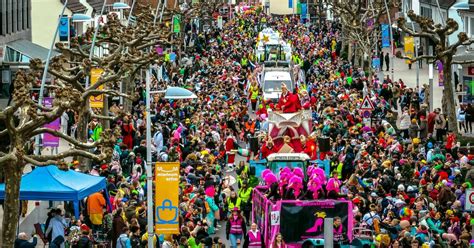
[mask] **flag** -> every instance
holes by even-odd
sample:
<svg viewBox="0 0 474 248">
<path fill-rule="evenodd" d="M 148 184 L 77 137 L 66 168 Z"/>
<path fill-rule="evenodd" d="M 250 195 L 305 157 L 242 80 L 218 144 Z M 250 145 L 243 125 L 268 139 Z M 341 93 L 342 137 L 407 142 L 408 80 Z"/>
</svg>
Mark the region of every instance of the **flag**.
<svg viewBox="0 0 474 248">
<path fill-rule="evenodd" d="M 381 25 L 382 33 L 382 48 L 390 47 L 390 38 L 389 25 L 387 24 L 383 24 Z"/>
</svg>

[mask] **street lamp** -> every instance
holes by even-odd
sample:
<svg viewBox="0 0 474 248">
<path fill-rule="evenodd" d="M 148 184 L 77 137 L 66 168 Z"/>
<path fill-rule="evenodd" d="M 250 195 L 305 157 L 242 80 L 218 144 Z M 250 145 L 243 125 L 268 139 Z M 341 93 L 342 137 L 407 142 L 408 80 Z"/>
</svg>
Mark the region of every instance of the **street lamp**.
<svg viewBox="0 0 474 248">
<path fill-rule="evenodd" d="M 128 4 L 121 2 L 116 2 L 112 4 L 112 8 L 116 10 L 130 9 L 130 6 Z M 105 0 L 104 3 L 106 2 Z"/>
<path fill-rule="evenodd" d="M 72 22 L 87 22 L 92 20 L 91 16 L 84 14 L 73 14 L 71 18 Z"/>
</svg>

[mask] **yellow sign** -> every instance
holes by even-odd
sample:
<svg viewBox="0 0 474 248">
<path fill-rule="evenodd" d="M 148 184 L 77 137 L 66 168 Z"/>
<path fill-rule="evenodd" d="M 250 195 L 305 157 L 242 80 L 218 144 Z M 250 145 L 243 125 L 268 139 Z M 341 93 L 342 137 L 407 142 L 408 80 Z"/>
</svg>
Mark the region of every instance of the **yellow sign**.
<svg viewBox="0 0 474 248">
<path fill-rule="evenodd" d="M 410 36 L 405 36 L 404 39 L 404 48 L 405 56 L 406 56 L 412 59 L 414 58 L 414 37 Z M 406 61 L 405 59 L 406 64 L 411 64 L 411 61 L 407 59 Z"/>
<path fill-rule="evenodd" d="M 179 212 L 178 208 L 179 204 L 179 172 L 180 164 L 176 162 L 157 162 L 155 168 L 155 232 L 158 234 L 179 234 Z"/>
<path fill-rule="evenodd" d="M 90 97 L 90 107 L 93 108 L 103 108 L 104 102 L 104 95 L 102 94 L 99 95 Z M 92 68 L 91 70 L 91 74 L 90 79 L 91 85 L 93 85 L 98 82 L 99 79 L 104 70 L 100 68 Z M 98 88 L 98 90 L 103 90 L 104 86 L 102 85 L 101 84 Z"/>
</svg>

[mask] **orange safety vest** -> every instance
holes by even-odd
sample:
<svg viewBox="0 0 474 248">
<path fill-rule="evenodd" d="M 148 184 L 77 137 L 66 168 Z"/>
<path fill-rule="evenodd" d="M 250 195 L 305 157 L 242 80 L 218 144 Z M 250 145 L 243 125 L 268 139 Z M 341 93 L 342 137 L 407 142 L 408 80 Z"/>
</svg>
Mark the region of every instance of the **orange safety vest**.
<svg viewBox="0 0 474 248">
<path fill-rule="evenodd" d="M 245 124 L 245 129 L 249 131 L 249 132 L 253 134 L 255 129 L 255 122 L 251 122 L 253 123 L 250 125 L 249 124 L 247 121 Z"/>
</svg>

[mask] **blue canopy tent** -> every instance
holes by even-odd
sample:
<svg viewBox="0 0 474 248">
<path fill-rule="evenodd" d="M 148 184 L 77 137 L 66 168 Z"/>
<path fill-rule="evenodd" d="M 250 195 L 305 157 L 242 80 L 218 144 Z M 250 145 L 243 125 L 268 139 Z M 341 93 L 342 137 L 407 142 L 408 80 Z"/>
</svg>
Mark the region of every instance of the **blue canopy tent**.
<svg viewBox="0 0 474 248">
<path fill-rule="evenodd" d="M 74 212 L 77 219 L 79 216 L 79 202 L 86 197 L 101 190 L 105 190 L 107 203 L 110 206 L 106 188 L 107 187 L 106 178 L 102 177 L 94 176 L 70 170 L 65 171 L 59 169 L 57 166 L 51 165 L 50 166 L 38 167 L 29 173 L 22 176 L 20 187 L 20 200 L 60 201 L 73 201 L 74 205 Z M 5 184 L 0 184 L 0 199 L 5 199 Z"/>
</svg>

